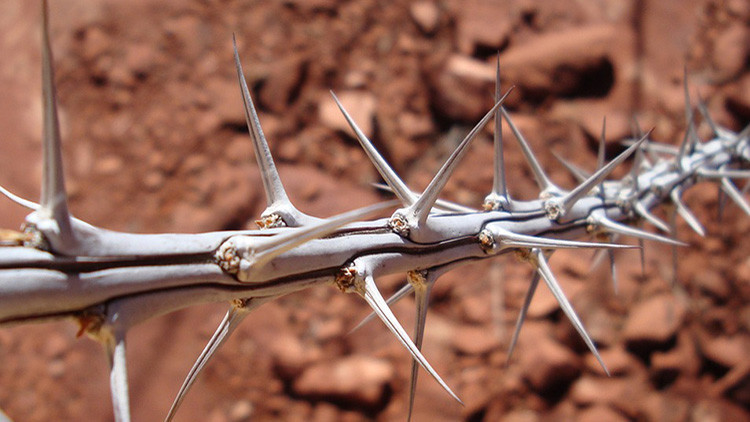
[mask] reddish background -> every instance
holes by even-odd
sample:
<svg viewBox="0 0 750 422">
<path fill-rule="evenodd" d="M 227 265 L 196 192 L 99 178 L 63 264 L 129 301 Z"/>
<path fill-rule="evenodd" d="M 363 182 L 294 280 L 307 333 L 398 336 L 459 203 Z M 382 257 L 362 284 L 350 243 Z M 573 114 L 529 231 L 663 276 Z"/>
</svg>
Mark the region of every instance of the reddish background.
<svg viewBox="0 0 750 422">
<path fill-rule="evenodd" d="M 750 123 L 750 6 L 743 0 L 558 1 L 539 5 L 530 1 L 245 1 L 51 1 L 52 34 L 71 208 L 76 217 L 105 228 L 138 232 L 191 232 L 251 226 L 264 201 L 246 129 L 232 59 L 231 35 L 236 32 L 243 61 L 263 125 L 291 198 L 305 212 L 324 217 L 383 199 L 368 184 L 379 179 L 335 109 L 327 90 L 334 89 L 396 170 L 415 189 L 422 189 L 459 139 L 492 104 L 494 61 L 499 50 L 505 86 L 516 85 L 507 105 L 553 180 L 568 188 L 574 184 L 551 152 L 592 169 L 602 117 L 607 116 L 608 156 L 622 150 L 616 140 L 628 135 L 633 114 L 659 141 L 678 143 L 683 133 L 682 68 L 687 65 L 693 96 L 703 95 L 715 120 L 735 131 Z M 680 251 L 678 285 L 671 287 L 670 249 L 647 245 L 647 276 L 640 276 L 637 252 L 618 253 L 619 295 L 613 295 L 606 266 L 589 272 L 589 254 L 558 253 L 551 261 L 556 273 L 615 376 L 607 379 L 544 287 L 539 289 L 513 361 L 505 367 L 507 344 L 530 277 L 529 269 L 511 259 L 463 267 L 440 280 L 435 288 L 423 352 L 467 404 L 461 408 L 423 374 L 418 389 L 415 420 L 522 421 L 555 420 L 717 421 L 750 419 L 750 306 L 749 220 L 731 203 L 718 223 L 715 186 L 701 186 L 685 195 L 710 234 L 702 240 L 681 223 L 680 237 L 692 245 Z M 245 322 L 205 371 L 178 414 L 178 420 L 236 421 L 251 420 L 405 420 L 410 360 L 385 328 L 377 322 L 352 335 L 345 334 L 368 312 L 364 303 L 322 286 L 265 305 Z M 97 343 L 75 338 L 76 324 L 67 322 L 0 329 L 0 405 L 15 421 L 112 420 L 105 359 Z M 0 184 L 23 196 L 37 199 L 40 174 L 39 8 L 36 2 L 13 0 L 0 3 Z M 129 335 L 130 387 L 134 421 L 162 419 L 183 378 L 227 307 L 219 304 L 178 312 L 134 328 Z M 477 207 L 492 183 L 492 144 L 487 130 L 448 185 L 443 197 Z M 510 191 L 517 198 L 532 198 L 537 191 L 514 141 L 507 142 Z M 27 212 L 7 201 L 0 208 L 2 227 L 16 229 Z M 411 330 L 414 302 L 408 298 L 393 308 L 406 327 Z M 378 280 L 385 293 L 396 290 L 403 277 Z"/>
</svg>

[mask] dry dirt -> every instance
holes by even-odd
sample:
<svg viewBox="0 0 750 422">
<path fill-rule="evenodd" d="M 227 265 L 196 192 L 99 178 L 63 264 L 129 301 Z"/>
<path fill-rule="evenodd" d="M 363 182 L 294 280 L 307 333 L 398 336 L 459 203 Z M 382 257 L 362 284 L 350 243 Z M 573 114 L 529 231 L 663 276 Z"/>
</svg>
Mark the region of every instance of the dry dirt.
<svg viewBox="0 0 750 422">
<path fill-rule="evenodd" d="M 231 34 L 235 33 L 263 125 L 293 201 L 305 212 L 324 217 L 383 199 L 369 184 L 379 178 L 336 112 L 328 90 L 336 91 L 399 174 L 415 189 L 422 189 L 456 142 L 492 104 L 494 62 L 499 51 L 504 87 L 516 86 L 507 104 L 554 181 L 569 188 L 573 183 L 551 152 L 592 169 L 602 118 L 607 117 L 608 156 L 615 156 L 635 114 L 656 140 L 677 144 L 683 137 L 683 67 L 687 67 L 694 104 L 700 93 L 716 121 L 735 131 L 750 123 L 750 6 L 745 0 L 617 0 L 540 2 L 524 1 L 458 1 L 294 0 L 278 1 L 52 0 L 52 34 L 71 208 L 76 217 L 105 228 L 138 232 L 189 232 L 248 227 L 263 208 L 263 197 L 246 128 L 232 60 Z M 425 355 L 466 403 L 460 407 L 424 375 L 419 379 L 416 421 L 629 421 L 750 421 L 750 298 L 749 219 L 730 203 L 719 223 L 716 187 L 700 186 L 685 198 L 708 229 L 704 240 L 680 225 L 680 237 L 692 245 L 679 251 L 678 283 L 671 287 L 671 250 L 647 244 L 647 272 L 641 276 L 637 252 L 618 253 L 619 295 L 614 295 L 606 268 L 589 270 L 590 255 L 559 253 L 552 266 L 614 374 L 606 378 L 547 292 L 538 292 L 514 358 L 505 366 L 508 341 L 530 277 L 528 269 L 513 260 L 463 267 L 440 280 L 435 288 L 424 348 Z M 323 286 L 267 304 L 247 320 L 203 373 L 177 417 L 184 421 L 314 421 L 405 420 L 410 359 L 384 327 L 376 322 L 353 334 L 346 334 L 369 311 L 358 299 Z M 106 360 L 97 343 L 75 337 L 77 326 L 63 322 L 0 329 L 0 407 L 16 421 L 111 421 Z M 40 174 L 40 39 L 37 1 L 8 0 L 0 3 L 0 184 L 25 197 L 37 199 Z M 130 386 L 134 421 L 162 420 L 189 367 L 227 308 L 219 304 L 179 312 L 143 324 L 129 333 Z M 491 136 L 485 131 L 445 190 L 446 198 L 477 207 L 492 184 Z M 531 199 L 537 192 L 516 145 L 509 141 L 507 158 L 513 196 Z M 26 212 L 6 200 L 0 208 L 2 228 L 17 228 Z M 393 308 L 407 328 L 413 319 L 413 301 L 407 298 Z M 397 277 L 379 282 L 387 294 L 404 281 Z"/>
</svg>

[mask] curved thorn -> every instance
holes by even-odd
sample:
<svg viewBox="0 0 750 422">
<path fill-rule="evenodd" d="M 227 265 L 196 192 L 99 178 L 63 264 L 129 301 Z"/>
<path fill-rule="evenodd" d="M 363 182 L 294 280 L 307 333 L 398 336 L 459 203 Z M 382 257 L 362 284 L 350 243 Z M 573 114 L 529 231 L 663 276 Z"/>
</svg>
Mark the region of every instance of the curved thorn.
<svg viewBox="0 0 750 422">
<path fill-rule="evenodd" d="M 416 197 L 380 154 L 372 143 L 360 129 L 349 114 L 345 109 L 333 91 L 329 91 L 338 107 L 349 125 L 354 132 L 361 146 L 393 193 L 400 199 L 404 207 L 408 207 L 416 201 Z"/>
<path fill-rule="evenodd" d="M 670 229 L 667 224 L 652 214 L 642 203 L 638 201 L 633 201 L 633 210 L 641 217 L 660 230 L 666 233 L 671 233 Z"/>
<path fill-rule="evenodd" d="M 697 219 L 692 213 L 682 202 L 680 198 L 680 188 L 674 188 L 670 193 L 670 197 L 672 201 L 676 208 L 676 210 L 680 215 L 694 231 L 702 237 L 705 237 L 705 230 Z"/>
<path fill-rule="evenodd" d="M 645 136 L 621 153 L 617 157 L 607 164 L 599 169 L 584 182 L 580 184 L 561 199 L 563 215 L 569 211 L 576 203 L 579 200 L 590 192 L 596 185 L 600 186 L 600 192 L 603 192 L 603 187 L 600 185 L 603 181 L 620 163 L 626 159 L 642 145 L 648 135 Z M 603 160 L 603 147 L 600 153 Z"/>
<path fill-rule="evenodd" d="M 506 365 L 509 364 L 516 346 L 520 333 L 521 328 L 526 318 L 532 300 L 540 279 L 540 273 L 535 271 L 528 290 L 525 297 L 524 302 L 518 316 L 510 343 L 506 360 Z"/>
<path fill-rule="evenodd" d="M 365 276 L 364 291 L 358 292 L 367 302 L 391 332 L 396 336 L 399 341 L 409 352 L 412 356 L 441 386 L 448 394 L 461 404 L 463 403 L 437 373 L 416 347 L 387 305 L 379 292 L 372 276 L 369 274 Z"/>
<path fill-rule="evenodd" d="M 542 251 L 535 248 L 532 252 L 536 255 L 537 265 L 537 270 L 558 302 L 561 308 L 576 329 L 607 375 L 609 376 L 610 374 L 597 349 L 582 323 L 556 280 L 547 263 Z"/>
<path fill-rule="evenodd" d="M 540 164 L 536 158 L 528 143 L 513 122 L 509 114 L 502 106 L 500 110 L 508 124 L 514 134 L 531 169 L 535 179 L 542 193 L 546 193 L 552 190 L 557 190 L 557 188 L 551 181 L 543 170 Z"/>
<path fill-rule="evenodd" d="M 246 121 L 253 144 L 255 154 L 260 171 L 266 195 L 267 205 L 269 208 L 280 204 L 293 208 L 283 186 L 283 184 L 274 163 L 271 152 L 264 134 L 255 108 L 250 93 L 244 74 L 239 56 L 236 39 L 236 37 L 233 33 L 233 41 L 235 65 L 240 85 L 244 108 Z"/>
<path fill-rule="evenodd" d="M 38 210 L 40 207 L 40 205 L 32 201 L 23 198 L 19 196 L 14 194 L 5 188 L 0 185 L 0 194 L 4 195 L 9 199 L 17 204 L 29 209 L 34 210 Z"/>
<path fill-rule="evenodd" d="M 245 299 L 241 306 L 232 305 L 192 367 L 188 373 L 165 419 L 165 422 L 170 422 L 174 417 L 185 396 L 190 389 L 205 366 L 215 354 L 219 348 L 230 336 L 233 332 L 250 312 L 275 297 L 270 297 L 266 298 L 253 298 Z"/>
<path fill-rule="evenodd" d="M 687 244 L 679 241 L 645 231 L 630 227 L 616 222 L 605 217 L 592 215 L 595 224 L 600 226 L 605 230 L 612 233 L 616 233 L 627 236 L 631 236 L 636 238 L 669 244 L 669 245 L 682 246 L 688 246 Z"/>
<path fill-rule="evenodd" d="M 63 169 L 62 152 L 54 77 L 54 66 L 49 37 L 49 26 L 47 1 L 44 0 L 42 6 L 42 90 L 44 111 L 43 116 L 43 168 L 40 209 L 49 218 L 53 219 L 59 229 L 59 246 L 63 252 L 74 248 L 75 240 L 71 225 L 71 219 L 68 208 Z"/>
<path fill-rule="evenodd" d="M 125 332 L 116 331 L 112 336 L 105 341 L 105 346 L 110 366 L 110 385 L 112 400 L 113 410 L 116 422 L 130 422 L 130 412 L 128 386 L 128 377 L 126 361 L 126 353 Z"/>
<path fill-rule="evenodd" d="M 387 299 L 386 303 L 389 307 L 393 305 L 399 301 L 414 290 L 414 286 L 408 282 L 407 284 L 403 286 L 395 293 Z M 363 319 L 353 328 L 347 333 L 350 334 L 358 330 L 371 321 L 376 315 L 374 312 L 371 312 Z"/>
<path fill-rule="evenodd" d="M 448 179 L 468 149 L 468 146 L 494 114 L 495 110 L 499 107 L 510 92 L 510 89 L 475 126 L 466 136 L 456 149 L 446 161 L 427 187 L 424 192 L 410 208 L 410 211 L 416 218 L 418 225 L 422 225 L 426 220 L 438 196 L 447 182 Z"/>
<path fill-rule="evenodd" d="M 721 188 L 746 214 L 750 215 L 750 205 L 744 198 L 741 193 L 730 180 L 726 178 L 721 178 Z"/>
</svg>

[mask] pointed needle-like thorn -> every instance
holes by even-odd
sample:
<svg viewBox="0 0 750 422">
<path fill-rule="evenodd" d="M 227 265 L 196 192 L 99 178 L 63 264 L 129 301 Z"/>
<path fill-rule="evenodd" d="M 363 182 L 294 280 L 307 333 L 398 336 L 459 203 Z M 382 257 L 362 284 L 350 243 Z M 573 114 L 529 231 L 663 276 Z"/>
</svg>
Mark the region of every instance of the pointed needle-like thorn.
<svg viewBox="0 0 750 422">
<path fill-rule="evenodd" d="M 575 204 L 579 200 L 586 195 L 597 185 L 603 182 L 606 177 L 623 161 L 639 148 L 642 143 L 646 140 L 646 135 L 637 142 L 628 148 L 606 165 L 600 168 L 589 178 L 564 196 L 561 200 L 563 215 L 569 211 Z"/>
<path fill-rule="evenodd" d="M 105 341 L 105 346 L 110 366 L 110 385 L 112 400 L 113 410 L 116 422 L 131 422 L 130 413 L 128 383 L 128 377 L 126 361 L 126 352 L 125 333 L 118 330 L 110 338 Z"/>
<path fill-rule="evenodd" d="M 241 89 L 246 121 L 252 141 L 266 196 L 268 208 L 284 207 L 296 214 L 303 215 L 293 207 L 287 195 L 273 160 L 270 149 L 264 134 L 245 79 L 237 47 L 236 37 L 233 33 L 234 60 Z M 293 226 L 295 222 L 284 222 L 288 225 Z"/>
<path fill-rule="evenodd" d="M 552 154 L 571 174 L 577 181 L 579 183 L 581 183 L 588 179 L 591 175 L 591 174 L 565 159 L 558 154 L 554 152 Z"/>
<path fill-rule="evenodd" d="M 479 134 L 481 130 L 488 122 L 494 114 L 495 110 L 499 107 L 510 92 L 510 89 L 477 124 L 466 136 L 437 173 L 423 193 L 413 205 L 409 207 L 409 212 L 413 214 L 420 226 L 425 222 L 440 193 L 447 182 L 450 176 L 466 152 L 471 141 Z"/>
<path fill-rule="evenodd" d="M 591 218 L 593 223 L 601 227 L 606 231 L 612 233 L 617 233 L 626 236 L 630 236 L 647 240 L 678 246 L 689 246 L 682 242 L 642 230 L 631 227 L 621 224 L 602 216 L 592 214 Z"/>
<path fill-rule="evenodd" d="M 404 207 L 408 207 L 416 201 L 416 197 L 380 154 L 372 143 L 361 130 L 350 115 L 343 106 L 333 91 L 329 91 L 347 122 L 354 132 L 360 144 L 369 158 L 392 191 L 401 201 Z"/>
<path fill-rule="evenodd" d="M 318 223 L 302 226 L 264 239 L 258 243 L 254 250 L 253 260 L 252 265 L 258 268 L 277 256 L 311 240 L 321 238 L 329 234 L 344 225 L 352 222 L 372 213 L 392 207 L 396 205 L 397 201 L 390 201 L 382 203 L 376 204 L 347 212 L 322 220 Z"/>
<path fill-rule="evenodd" d="M 0 186 L 0 194 L 4 195 L 9 199 L 17 204 L 29 209 L 34 210 L 38 210 L 40 207 L 40 205 L 34 202 L 21 197 L 11 192 L 4 187 Z"/>
<path fill-rule="evenodd" d="M 509 114 L 502 106 L 500 110 L 520 145 L 525 158 L 529 165 L 542 194 L 546 194 L 559 190 L 551 181 L 543 170 L 539 162 L 536 158 L 528 143 L 513 122 Z"/>
<path fill-rule="evenodd" d="M 666 233 L 671 233 L 669 226 L 664 222 L 651 213 L 642 203 L 636 200 L 632 203 L 634 212 L 641 217 L 660 230 Z"/>
<path fill-rule="evenodd" d="M 242 306 L 231 306 L 221 323 L 209 341 L 188 373 L 165 419 L 165 422 L 170 422 L 174 417 L 179 407 L 190 389 L 205 366 L 215 354 L 218 349 L 229 337 L 251 311 L 272 298 L 254 298 L 246 300 Z"/>
<path fill-rule="evenodd" d="M 506 361 L 506 365 L 509 364 L 516 346 L 520 333 L 521 328 L 528 313 L 529 308 L 539 282 L 541 276 L 539 272 L 534 272 L 534 274 L 524 300 L 524 302 L 518 316 L 508 350 Z"/>
<path fill-rule="evenodd" d="M 432 273 L 428 273 L 425 280 L 419 280 L 410 284 L 414 284 L 416 310 L 415 333 L 415 337 L 414 341 L 417 349 L 421 351 L 426 323 L 427 311 L 429 303 L 429 297 L 431 289 L 438 276 Z M 418 376 L 418 366 L 416 361 L 412 360 L 412 364 L 410 380 L 410 384 L 409 407 L 407 420 L 410 421 L 412 415 Z"/>
<path fill-rule="evenodd" d="M 393 305 L 399 301 L 414 290 L 414 286 L 408 282 L 407 284 L 403 286 L 395 293 L 387 299 L 386 303 L 389 307 Z M 371 312 L 361 321 L 347 333 L 350 334 L 358 330 L 371 321 L 376 315 L 374 312 Z"/>
<path fill-rule="evenodd" d="M 499 241 L 503 247 L 515 247 L 549 249 L 632 249 L 636 247 L 631 245 L 604 243 L 577 241 L 561 239 L 524 235 L 507 231 L 499 236 Z"/>
<path fill-rule="evenodd" d="M 561 308 L 571 322 L 590 350 L 594 355 L 607 375 L 610 375 L 609 371 L 601 358 L 597 349 L 561 288 L 554 276 L 548 265 L 545 257 L 543 251 L 534 248 L 533 252 L 536 256 L 537 270 L 558 302 Z"/>
<path fill-rule="evenodd" d="M 448 394 L 461 404 L 464 404 L 437 373 L 414 344 L 387 305 L 379 292 L 372 276 L 368 274 L 365 276 L 364 289 L 360 294 L 367 302 L 391 332 L 396 336 L 399 341 L 409 352 L 412 356 L 441 386 Z"/>
<path fill-rule="evenodd" d="M 680 188 L 674 188 L 670 193 L 670 197 L 672 201 L 676 208 L 676 210 L 680 215 L 696 233 L 705 238 L 705 230 L 698 220 L 693 214 L 683 203 L 680 197 Z"/>
<path fill-rule="evenodd" d="M 500 110 L 496 109 L 494 113 L 493 143 L 494 147 L 494 173 L 492 194 L 503 199 L 505 203 L 509 203 L 510 199 L 508 195 L 503 148 L 502 125 L 502 116 Z M 495 102 L 499 102 L 501 98 L 500 64 L 498 55 L 496 66 L 495 88 L 494 97 Z"/>
<path fill-rule="evenodd" d="M 750 205 L 745 199 L 742 194 L 730 180 L 726 178 L 721 178 L 721 188 L 746 214 L 750 215 Z"/>
<path fill-rule="evenodd" d="M 54 67 L 49 35 L 48 7 L 46 0 L 42 3 L 42 33 L 42 83 L 43 105 L 43 169 L 40 208 L 47 218 L 51 218 L 57 225 L 59 230 L 57 247 L 63 252 L 74 249 L 76 241 L 71 226 L 71 219 L 68 208 L 63 169 L 61 140 L 54 79 Z"/>
</svg>

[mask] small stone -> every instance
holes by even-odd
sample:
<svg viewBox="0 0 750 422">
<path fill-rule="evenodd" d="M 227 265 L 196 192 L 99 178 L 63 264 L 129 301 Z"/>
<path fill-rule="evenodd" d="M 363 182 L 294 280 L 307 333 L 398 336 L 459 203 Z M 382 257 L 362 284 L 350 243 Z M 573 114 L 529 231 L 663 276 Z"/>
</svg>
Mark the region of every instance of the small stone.
<svg viewBox="0 0 750 422">
<path fill-rule="evenodd" d="M 686 313 L 684 306 L 677 302 L 674 296 L 669 294 L 661 294 L 639 303 L 633 308 L 628 317 L 623 330 L 623 336 L 627 342 L 640 344 L 647 343 L 657 343 L 662 344 L 673 338 L 683 321 Z"/>
<path fill-rule="evenodd" d="M 600 405 L 596 405 L 594 406 L 580 411 L 576 419 L 578 422 L 599 422 L 603 421 L 616 422 L 626 422 L 631 420 L 608 406 Z"/>
<path fill-rule="evenodd" d="M 720 275 L 717 271 L 709 268 L 707 268 L 703 271 L 697 272 L 694 276 L 693 283 L 703 291 L 718 299 L 727 299 L 731 291 L 731 287 L 726 279 Z"/>
<path fill-rule="evenodd" d="M 642 410 L 646 416 L 645 420 L 651 421 L 670 422 L 680 422 L 687 421 L 689 417 L 689 413 L 691 405 L 685 398 L 665 393 L 652 392 L 646 396 L 642 406 Z"/>
<path fill-rule="evenodd" d="M 253 406 L 251 402 L 246 400 L 243 400 L 233 404 L 229 412 L 229 422 L 242 422 L 249 421 L 253 413 Z"/>
<path fill-rule="evenodd" d="M 506 3 L 480 0 L 466 0 L 459 11 L 457 25 L 457 39 L 459 51 L 465 54 L 471 54 L 477 46 L 499 49 L 502 45 L 506 43 L 512 31 L 512 24 Z"/>
<path fill-rule="evenodd" d="M 569 383 L 579 376 L 581 365 L 580 358 L 569 349 L 550 337 L 536 326 L 527 323 L 523 328 L 519 342 L 517 354 L 522 374 L 535 390 L 543 392 Z"/>
<path fill-rule="evenodd" d="M 382 399 L 387 384 L 394 374 L 394 369 L 389 361 L 363 356 L 350 356 L 334 362 L 326 362 L 308 367 L 293 384 L 292 388 L 295 393 L 303 396 L 315 398 L 334 398 L 348 401 L 354 405 L 369 407 L 377 405 Z"/>
<path fill-rule="evenodd" d="M 377 102 L 375 96 L 369 93 L 362 91 L 347 91 L 336 94 L 344 107 L 357 125 L 368 138 L 372 136 L 374 131 L 374 121 Z M 321 122 L 331 129 L 341 131 L 351 136 L 355 136 L 343 115 L 336 104 L 330 96 L 324 96 L 318 104 L 320 118 Z"/>
<path fill-rule="evenodd" d="M 499 347 L 501 343 L 499 339 L 490 328 L 466 325 L 457 328 L 453 341 L 454 348 L 461 353 L 469 355 L 478 355 L 487 353 Z"/>
<path fill-rule="evenodd" d="M 699 337 L 699 341 L 701 352 L 708 359 L 725 367 L 731 368 L 746 361 L 748 351 L 750 351 L 750 339 L 746 336 L 741 335 L 712 337 L 704 335 Z"/>
<path fill-rule="evenodd" d="M 297 337 L 290 334 L 280 333 L 273 341 L 271 348 L 275 366 L 277 371 L 286 379 L 292 379 L 297 377 L 303 370 L 309 364 L 320 358 L 321 354 L 317 347 L 314 348 L 306 347 Z"/>
<path fill-rule="evenodd" d="M 412 17 L 420 29 L 427 34 L 432 34 L 437 28 L 439 21 L 440 14 L 438 8 L 432 1 L 419 1 L 412 4 L 410 8 L 410 12 Z"/>
<path fill-rule="evenodd" d="M 744 69 L 749 50 L 747 45 L 750 41 L 750 33 L 745 25 L 739 22 L 730 26 L 722 32 L 716 40 L 713 51 L 713 61 L 717 70 L 723 78 L 730 78 L 736 75 Z"/>
<path fill-rule="evenodd" d="M 563 31 L 557 31 L 537 36 L 526 42 L 510 48 L 501 54 L 500 61 L 503 78 L 514 82 L 517 86 L 551 94 L 568 92 L 579 83 L 586 74 L 585 70 L 599 65 L 608 58 L 609 49 L 618 32 L 614 25 L 595 25 Z"/>
</svg>

